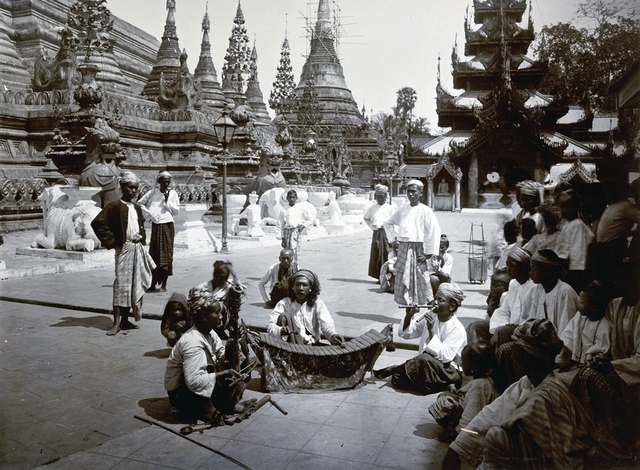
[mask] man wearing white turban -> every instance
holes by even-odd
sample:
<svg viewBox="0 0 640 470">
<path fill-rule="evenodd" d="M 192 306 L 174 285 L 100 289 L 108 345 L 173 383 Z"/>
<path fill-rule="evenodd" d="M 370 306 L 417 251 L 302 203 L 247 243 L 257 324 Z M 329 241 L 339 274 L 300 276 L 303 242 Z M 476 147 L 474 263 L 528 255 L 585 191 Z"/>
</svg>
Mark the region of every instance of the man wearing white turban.
<svg viewBox="0 0 640 470">
<path fill-rule="evenodd" d="M 374 189 L 374 199 L 377 202 L 367 209 L 363 217 L 366 224 L 373 231 L 370 254 L 368 273 L 369 276 L 379 281 L 381 267 L 388 260 L 390 248 L 383 225 L 389 218 L 397 208 L 393 202 L 389 203 L 389 191 L 386 185 L 377 184 Z"/>
<path fill-rule="evenodd" d="M 93 220 L 91 225 L 96 235 L 107 249 L 115 248 L 115 279 L 113 289 L 113 307 L 114 323 L 107 335 L 115 335 L 122 329 L 135 329 L 139 327 L 128 320 L 129 313 L 132 308 L 136 322 L 140 320 L 143 295 L 151 284 L 152 271 L 155 267 L 154 261 L 143 247 L 146 239 L 143 214 L 139 205 L 133 202 L 138 193 L 139 179 L 135 173 L 128 171 L 124 171 L 120 179 L 121 199 L 108 204 Z"/>
<path fill-rule="evenodd" d="M 387 240 L 398 242 L 398 257 L 395 264 L 396 272 L 396 278 L 394 290 L 394 299 L 399 305 L 411 306 L 424 305 L 433 300 L 433 295 L 426 261 L 433 255 L 439 253 L 441 233 L 440 226 L 431 208 L 424 204 L 420 203 L 423 187 L 423 182 L 413 179 L 407 182 L 407 196 L 410 202 L 397 209 L 384 224 Z"/>
<path fill-rule="evenodd" d="M 173 274 L 173 257 L 175 233 L 174 218 L 179 212 L 179 198 L 177 192 L 170 188 L 172 177 L 168 171 L 160 171 L 156 178 L 158 185 L 142 196 L 138 202 L 141 206 L 145 215 L 152 221 L 152 230 L 149 248 L 149 252 L 157 266 L 153 273 L 153 277 L 150 292 L 157 292 L 156 285 L 160 284 L 160 291 L 166 291 L 166 285 L 168 277 Z"/>
</svg>

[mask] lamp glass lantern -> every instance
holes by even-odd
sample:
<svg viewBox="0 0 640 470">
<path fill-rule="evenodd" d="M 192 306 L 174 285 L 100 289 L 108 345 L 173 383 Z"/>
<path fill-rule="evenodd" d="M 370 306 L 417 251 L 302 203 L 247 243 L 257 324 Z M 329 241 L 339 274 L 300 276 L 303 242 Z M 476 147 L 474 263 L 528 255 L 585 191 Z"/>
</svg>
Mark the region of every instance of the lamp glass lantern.
<svg viewBox="0 0 640 470">
<path fill-rule="evenodd" d="M 233 137 L 235 130 L 237 126 L 229 116 L 228 110 L 224 109 L 220 117 L 214 122 L 213 127 L 218 141 L 223 149 L 222 159 L 223 163 L 222 200 L 222 207 L 223 211 L 222 218 L 222 244 L 220 252 L 225 253 L 229 252 L 227 244 L 227 197 L 226 193 L 227 181 L 227 167 L 226 150 Z"/>
</svg>

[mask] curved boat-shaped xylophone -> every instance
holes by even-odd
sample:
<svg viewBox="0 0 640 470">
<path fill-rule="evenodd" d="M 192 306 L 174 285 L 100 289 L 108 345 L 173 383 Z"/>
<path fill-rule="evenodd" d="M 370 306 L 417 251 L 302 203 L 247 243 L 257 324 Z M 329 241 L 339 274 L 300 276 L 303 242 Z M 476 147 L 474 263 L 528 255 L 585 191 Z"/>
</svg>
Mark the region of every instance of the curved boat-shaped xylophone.
<svg viewBox="0 0 640 470">
<path fill-rule="evenodd" d="M 261 387 L 264 392 L 289 392 L 294 391 L 351 389 L 361 384 L 367 371 L 370 371 L 385 346 L 393 342 L 393 325 L 389 325 L 380 332 L 373 330 L 346 342 L 344 347 L 327 345 L 301 345 L 287 342 L 267 333 L 261 333 L 258 342 L 263 352 L 261 379 Z"/>
</svg>

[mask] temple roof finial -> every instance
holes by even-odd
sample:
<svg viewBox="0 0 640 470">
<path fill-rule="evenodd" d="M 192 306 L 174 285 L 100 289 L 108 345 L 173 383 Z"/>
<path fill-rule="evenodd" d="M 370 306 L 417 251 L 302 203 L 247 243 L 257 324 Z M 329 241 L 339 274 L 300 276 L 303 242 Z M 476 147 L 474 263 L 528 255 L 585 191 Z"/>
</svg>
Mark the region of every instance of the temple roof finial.
<svg viewBox="0 0 640 470">
<path fill-rule="evenodd" d="M 288 37 L 288 13 L 285 13 L 285 41 Z"/>
<path fill-rule="evenodd" d="M 208 2 L 206 3 L 205 14 L 202 23 L 202 31 L 207 35 L 210 30 L 210 22 L 208 12 Z"/>
</svg>

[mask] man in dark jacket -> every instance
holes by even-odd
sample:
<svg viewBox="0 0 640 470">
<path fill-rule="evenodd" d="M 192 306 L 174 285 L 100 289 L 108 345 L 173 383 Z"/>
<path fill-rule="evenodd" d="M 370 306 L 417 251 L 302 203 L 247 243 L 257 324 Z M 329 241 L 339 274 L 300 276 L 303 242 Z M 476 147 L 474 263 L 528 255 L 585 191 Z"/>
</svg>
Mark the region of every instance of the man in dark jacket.
<svg viewBox="0 0 640 470">
<path fill-rule="evenodd" d="M 120 180 L 121 199 L 108 204 L 94 219 L 91 224 L 96 235 L 107 249 L 115 248 L 115 278 L 113 290 L 113 305 L 114 325 L 106 334 L 113 335 L 122 330 L 139 328 L 128 320 L 129 313 L 132 307 L 135 320 L 141 319 L 142 296 L 151 284 L 152 272 L 156 265 L 146 250 L 141 246 L 145 244 L 146 237 L 144 226 L 144 218 L 140 206 L 133 202 L 138 192 L 139 180 L 136 174 L 129 171 L 124 171 Z"/>
</svg>

